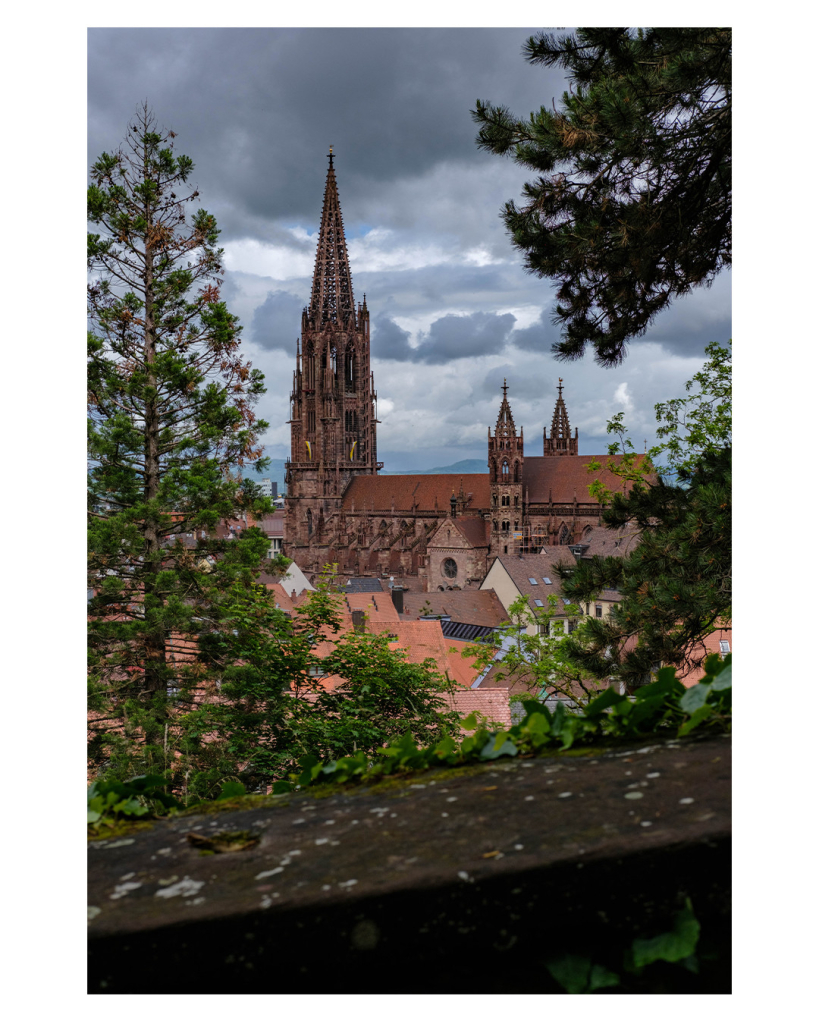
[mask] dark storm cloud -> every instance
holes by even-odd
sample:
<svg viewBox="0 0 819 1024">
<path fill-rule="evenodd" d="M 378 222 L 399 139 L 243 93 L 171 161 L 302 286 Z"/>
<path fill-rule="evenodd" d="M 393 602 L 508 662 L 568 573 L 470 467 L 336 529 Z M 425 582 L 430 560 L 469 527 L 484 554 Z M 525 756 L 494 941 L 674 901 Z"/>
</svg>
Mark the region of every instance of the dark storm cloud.
<svg viewBox="0 0 819 1024">
<path fill-rule="evenodd" d="M 501 314 L 479 312 L 462 316 L 449 314 L 433 322 L 430 329 L 414 352 L 415 360 L 431 363 L 445 363 L 457 359 L 469 358 L 496 353 L 502 350 L 515 322 L 515 318 L 511 313 Z"/>
<path fill-rule="evenodd" d="M 732 335 L 731 298 L 731 271 L 724 271 L 714 282 L 711 288 L 700 287 L 681 299 L 676 300 L 671 306 L 661 313 L 647 331 L 643 338 L 633 343 L 632 352 L 636 355 L 641 341 L 659 343 L 666 350 L 678 356 L 702 355 L 706 345 L 713 341 L 724 345 Z"/>
<path fill-rule="evenodd" d="M 368 195 L 395 180 L 410 178 L 443 161 L 473 163 L 498 159 L 477 153 L 470 111 L 478 97 L 508 104 L 524 113 L 560 94 L 564 86 L 561 73 L 529 67 L 519 54 L 528 29 L 234 29 L 92 29 L 89 33 L 89 159 L 118 145 L 137 104 L 146 98 L 161 123 L 178 131 L 177 148 L 193 157 L 204 202 L 221 208 L 220 222 L 228 234 L 258 233 L 268 220 L 315 218 L 317 181 L 322 178 L 328 144 L 334 144 L 344 173 L 340 183 L 342 204 L 365 209 Z"/>
<path fill-rule="evenodd" d="M 443 307 L 499 307 L 525 304 L 530 301 L 531 281 L 523 271 L 513 264 L 472 267 L 454 263 L 435 264 L 414 269 L 396 271 L 388 270 L 356 273 L 353 261 L 353 272 L 357 288 L 366 292 L 371 310 L 377 308 L 393 317 L 410 314 L 433 313 Z"/>
<path fill-rule="evenodd" d="M 251 336 L 253 341 L 263 349 L 281 349 L 291 354 L 295 353 L 295 342 L 300 333 L 301 323 L 301 316 L 305 303 L 303 298 L 286 291 L 279 290 L 269 293 L 263 303 L 254 310 L 251 327 Z"/>
<path fill-rule="evenodd" d="M 404 361 L 412 357 L 412 350 L 409 344 L 410 333 L 404 330 L 387 315 L 381 314 L 373 319 L 371 326 L 371 347 L 372 355 L 378 359 Z"/>
<path fill-rule="evenodd" d="M 542 353 L 551 351 L 552 344 L 559 340 L 560 333 L 558 327 L 552 324 L 553 311 L 552 307 L 546 307 L 542 311 L 538 321 L 526 328 L 515 330 L 510 338 L 510 343 L 520 350 Z"/>
<path fill-rule="evenodd" d="M 536 402 L 550 399 L 550 381 L 544 378 L 540 366 L 537 372 L 527 372 L 527 365 L 518 363 L 506 363 L 488 370 L 481 382 L 474 387 L 475 402 L 480 402 L 489 398 L 496 399 L 499 407 L 502 396 L 502 387 L 504 379 L 509 386 L 508 395 L 510 402 L 525 400 Z M 558 370 L 555 369 L 554 384 L 557 384 Z"/>
</svg>

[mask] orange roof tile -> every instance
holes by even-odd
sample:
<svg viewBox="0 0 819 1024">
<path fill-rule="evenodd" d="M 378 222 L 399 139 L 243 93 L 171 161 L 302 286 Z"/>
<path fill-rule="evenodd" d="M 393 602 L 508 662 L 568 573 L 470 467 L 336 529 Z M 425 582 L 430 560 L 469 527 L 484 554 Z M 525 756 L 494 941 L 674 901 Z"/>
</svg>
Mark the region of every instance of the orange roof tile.
<svg viewBox="0 0 819 1024">
<path fill-rule="evenodd" d="M 450 708 L 462 717 L 466 717 L 473 712 L 485 717 L 490 723 L 497 723 L 506 729 L 511 728 L 511 713 L 508 690 L 497 688 L 492 690 L 470 689 L 458 690 L 451 694 L 446 695 L 445 699 Z"/>
</svg>

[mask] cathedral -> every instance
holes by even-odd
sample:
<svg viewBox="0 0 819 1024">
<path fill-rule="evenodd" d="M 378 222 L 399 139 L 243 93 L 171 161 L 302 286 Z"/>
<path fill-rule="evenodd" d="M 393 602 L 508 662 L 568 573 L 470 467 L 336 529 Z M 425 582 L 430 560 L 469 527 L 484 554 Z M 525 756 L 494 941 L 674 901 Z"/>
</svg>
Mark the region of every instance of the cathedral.
<svg viewBox="0 0 819 1024">
<path fill-rule="evenodd" d="M 305 571 L 316 571 L 333 562 L 342 574 L 414 577 L 429 591 L 478 586 L 497 555 L 539 551 L 543 546 L 579 543 L 600 521 L 601 505 L 587 493 L 593 478 L 585 467 L 592 457 L 578 455 L 578 432 L 571 433 L 561 379 L 549 432 L 544 426 L 542 455 L 524 455 L 523 430 L 516 427 L 504 379 L 498 417 L 494 429 L 488 428 L 488 474 L 426 474 L 381 476 L 377 452 L 377 395 L 370 366 L 370 327 L 366 296 L 356 306 L 331 150 L 310 301 L 303 314 L 290 402 L 291 455 L 286 467 L 284 553 Z M 604 469 L 594 475 L 612 490 L 622 488 L 623 481 Z"/>
</svg>

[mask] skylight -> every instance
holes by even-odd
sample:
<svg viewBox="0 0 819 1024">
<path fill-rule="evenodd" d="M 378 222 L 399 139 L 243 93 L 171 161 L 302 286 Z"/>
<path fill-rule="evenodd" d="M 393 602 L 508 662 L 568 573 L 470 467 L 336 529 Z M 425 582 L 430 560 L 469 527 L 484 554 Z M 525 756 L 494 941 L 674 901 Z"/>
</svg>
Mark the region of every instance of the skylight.
<svg viewBox="0 0 819 1024">
<path fill-rule="evenodd" d="M 530 577 L 529 580 L 530 584 L 534 585 L 538 585 L 538 582 L 536 578 L 534 578 Z"/>
<path fill-rule="evenodd" d="M 542 577 L 543 583 L 547 585 L 551 585 L 551 581 L 549 577 Z"/>
<path fill-rule="evenodd" d="M 543 603 L 544 602 L 538 599 L 535 599 L 534 602 L 535 605 L 540 608 L 544 607 Z"/>
</svg>

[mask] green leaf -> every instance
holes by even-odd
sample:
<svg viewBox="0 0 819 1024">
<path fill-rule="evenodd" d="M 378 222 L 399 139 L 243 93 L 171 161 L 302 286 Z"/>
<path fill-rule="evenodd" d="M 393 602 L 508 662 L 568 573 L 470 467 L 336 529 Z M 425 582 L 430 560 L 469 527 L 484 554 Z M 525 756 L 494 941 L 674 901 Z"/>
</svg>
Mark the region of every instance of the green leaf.
<svg viewBox="0 0 819 1024">
<path fill-rule="evenodd" d="M 680 701 L 680 706 L 682 710 L 688 714 L 692 714 L 704 705 L 711 690 L 711 684 L 698 683 L 694 686 L 686 690 Z"/>
<path fill-rule="evenodd" d="M 691 957 L 695 951 L 700 932 L 700 925 L 694 915 L 690 900 L 686 900 L 686 908 L 677 914 L 673 930 L 651 939 L 635 939 L 631 950 L 635 967 L 639 969 L 658 960 L 674 962 Z"/>
<path fill-rule="evenodd" d="M 473 712 L 465 718 L 459 722 L 461 728 L 468 731 L 477 729 L 478 725 L 477 719 L 475 713 Z"/>
<path fill-rule="evenodd" d="M 678 728 L 677 736 L 681 737 L 687 734 L 697 727 L 700 723 L 713 714 L 714 710 L 711 705 L 706 704 L 701 707 L 685 722 Z"/>
<path fill-rule="evenodd" d="M 729 662 L 715 677 L 711 687 L 715 691 L 722 691 L 731 688 L 732 684 L 732 670 L 731 665 Z"/>
<path fill-rule="evenodd" d="M 606 709 L 614 705 L 627 701 L 627 697 L 618 693 L 614 688 L 611 687 L 588 703 L 583 710 L 586 717 L 592 717 L 602 713 Z M 558 708 L 562 706 L 558 704 Z"/>
<path fill-rule="evenodd" d="M 272 794 L 278 794 L 291 792 L 293 789 L 293 785 L 286 780 L 278 780 L 272 784 Z"/>
<path fill-rule="evenodd" d="M 593 964 L 590 958 L 569 954 L 547 961 L 546 967 L 558 983 L 570 994 L 582 994 L 617 985 L 620 981 L 619 976 L 601 965 Z"/>
</svg>

